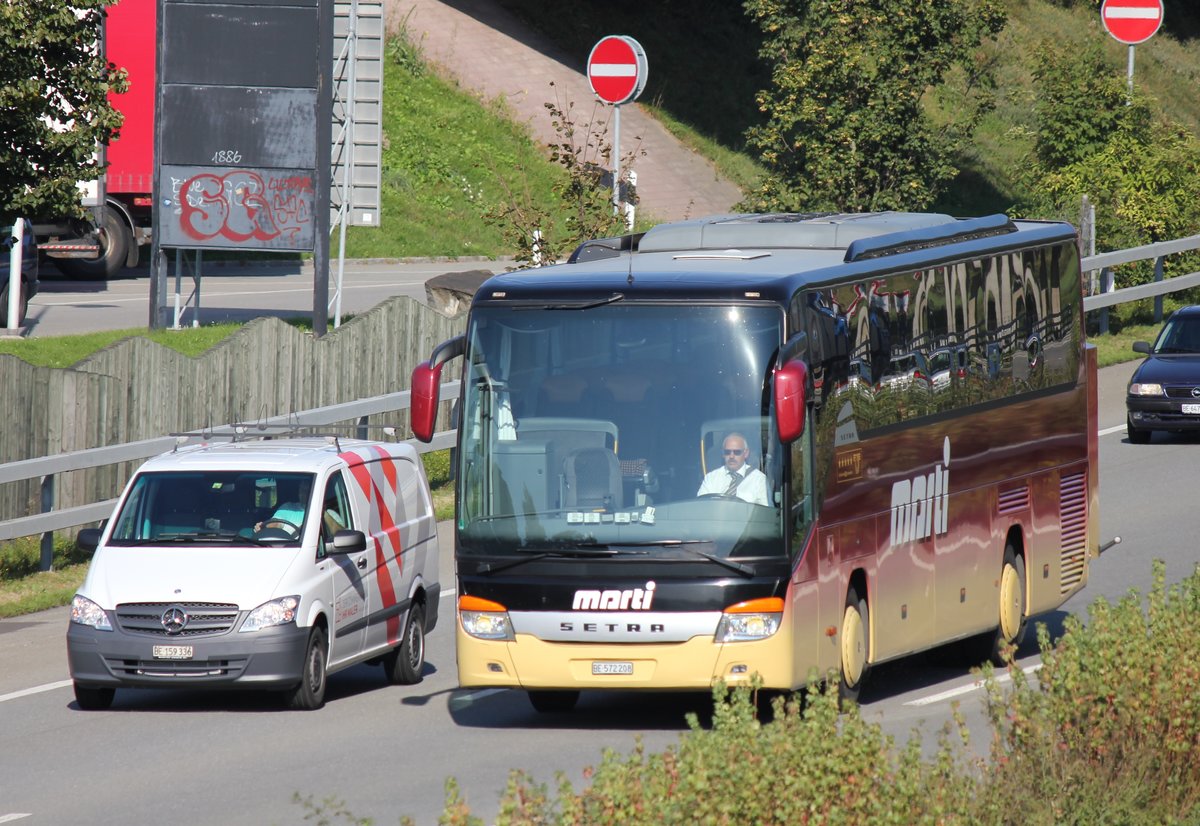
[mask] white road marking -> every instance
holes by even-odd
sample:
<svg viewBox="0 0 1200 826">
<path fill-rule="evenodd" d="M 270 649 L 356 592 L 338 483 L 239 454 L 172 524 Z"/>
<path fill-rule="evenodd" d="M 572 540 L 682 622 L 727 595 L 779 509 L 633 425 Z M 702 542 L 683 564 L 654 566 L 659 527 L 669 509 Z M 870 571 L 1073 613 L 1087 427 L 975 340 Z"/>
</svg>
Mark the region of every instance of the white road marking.
<svg viewBox="0 0 1200 826">
<path fill-rule="evenodd" d="M 1099 436 L 1102 436 L 1117 432 L 1124 431 L 1126 427 L 1125 425 L 1117 425 L 1109 428 L 1101 429 L 1098 433 Z"/>
<path fill-rule="evenodd" d="M 451 711 L 459 710 L 468 706 L 474 702 L 481 699 L 508 691 L 510 689 L 504 688 L 494 688 L 490 689 L 485 689 L 463 693 L 456 692 L 449 701 L 449 707 Z"/>
<path fill-rule="evenodd" d="M 68 679 L 26 689 L 3 695 L 0 695 L 0 702 L 4 702 L 32 695 L 62 688 L 72 686 L 72 681 Z M 0 823 L 5 822 L 0 818 Z"/>
<path fill-rule="evenodd" d="M 907 702 L 903 705 L 910 706 L 925 706 L 955 698 L 981 689 L 985 685 L 981 679 L 970 684 L 961 686 Z M 1011 681 L 1011 676 L 1006 672 L 996 676 L 995 681 L 1001 685 Z M 1042 664 L 1038 663 L 1021 669 L 1027 675 L 1033 673 L 1042 668 Z"/>
<path fill-rule="evenodd" d="M 7 823 L 32 816 L 32 813 L 12 813 L 8 814 L 0 815 L 0 824 Z"/>
</svg>

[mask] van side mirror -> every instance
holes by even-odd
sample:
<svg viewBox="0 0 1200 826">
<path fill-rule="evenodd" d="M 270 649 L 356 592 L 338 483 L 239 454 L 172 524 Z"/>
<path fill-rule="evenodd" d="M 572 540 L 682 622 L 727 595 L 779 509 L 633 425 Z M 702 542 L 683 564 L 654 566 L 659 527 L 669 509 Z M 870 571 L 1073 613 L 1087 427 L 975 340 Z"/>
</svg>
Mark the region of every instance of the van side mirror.
<svg viewBox="0 0 1200 826">
<path fill-rule="evenodd" d="M 773 385 L 777 430 L 781 443 L 788 444 L 793 442 L 802 435 L 805 427 L 808 372 L 806 364 L 800 360 L 792 360 L 775 370 Z"/>
<path fill-rule="evenodd" d="M 95 528 L 86 528 L 79 531 L 76 539 L 76 543 L 82 551 L 90 554 L 95 552 L 100 542 L 103 530 Z"/>
<path fill-rule="evenodd" d="M 354 530 L 340 530 L 334 535 L 332 543 L 332 553 L 352 553 L 362 551 L 366 549 L 366 539 L 365 535 L 362 531 Z"/>
</svg>

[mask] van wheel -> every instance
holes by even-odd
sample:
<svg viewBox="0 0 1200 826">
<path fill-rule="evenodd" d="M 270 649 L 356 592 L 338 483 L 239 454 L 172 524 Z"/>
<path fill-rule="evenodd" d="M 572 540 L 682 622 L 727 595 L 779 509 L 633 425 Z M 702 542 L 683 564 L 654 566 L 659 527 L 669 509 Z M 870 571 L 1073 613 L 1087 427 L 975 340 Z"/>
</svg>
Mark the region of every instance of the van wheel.
<svg viewBox="0 0 1200 826">
<path fill-rule="evenodd" d="M 107 710 L 111 705 L 115 695 L 115 689 L 101 687 L 97 688 L 89 687 L 74 683 L 73 687 L 77 704 L 81 710 L 90 711 Z"/>
<path fill-rule="evenodd" d="M 857 703 L 869 669 L 870 650 L 869 631 L 869 610 L 866 598 L 858 594 L 856 586 L 851 586 L 847 594 L 840 636 L 841 665 L 840 670 L 839 697 L 843 703 Z"/>
<path fill-rule="evenodd" d="M 314 627 L 310 634 L 306 650 L 300 683 L 285 694 L 287 708 L 298 710 L 315 710 L 323 707 L 326 687 L 327 643 L 324 631 L 319 627 Z"/>
<path fill-rule="evenodd" d="M 532 690 L 527 692 L 530 701 L 535 710 L 541 713 L 561 713 L 571 711 L 577 703 L 580 693 L 579 691 L 565 690 Z"/>
<path fill-rule="evenodd" d="M 18 326 L 23 324 L 27 313 L 28 305 L 28 299 L 26 285 L 23 278 L 19 282 L 18 292 L 17 321 Z M 0 328 L 7 327 L 8 319 L 9 295 L 9 285 L 7 281 L 0 289 Z"/>
<path fill-rule="evenodd" d="M 384 657 L 383 664 L 388 680 L 391 684 L 415 684 L 421 682 L 424 662 L 425 642 L 424 611 L 420 604 L 414 603 L 410 609 L 407 623 L 400 643 Z"/>
</svg>

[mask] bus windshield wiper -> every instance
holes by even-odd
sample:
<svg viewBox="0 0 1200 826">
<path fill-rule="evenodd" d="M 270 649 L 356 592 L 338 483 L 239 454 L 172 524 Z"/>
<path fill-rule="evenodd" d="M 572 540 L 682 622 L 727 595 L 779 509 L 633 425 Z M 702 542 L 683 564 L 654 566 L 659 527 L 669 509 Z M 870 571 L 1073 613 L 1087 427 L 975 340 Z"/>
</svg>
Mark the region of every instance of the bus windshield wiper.
<svg viewBox="0 0 1200 826">
<path fill-rule="evenodd" d="M 755 573 L 754 569 L 741 563 L 715 555 L 691 546 L 698 545 L 714 545 L 711 540 L 692 539 L 688 540 L 676 539 L 645 540 L 643 541 L 583 544 L 577 547 L 581 549 L 586 548 L 609 549 L 619 554 L 622 548 L 676 547 L 694 556 L 701 558 L 749 577 L 753 577 Z"/>
<path fill-rule="evenodd" d="M 615 293 L 607 298 L 589 302 L 576 304 L 562 303 L 544 306 L 543 309 L 550 310 L 586 310 L 611 304 L 616 303 L 623 300 L 625 296 L 621 293 Z"/>
<path fill-rule="evenodd" d="M 620 555 L 622 551 L 605 545 L 589 544 L 584 544 L 579 546 L 567 546 L 549 549 L 524 547 L 515 549 L 517 553 L 524 555 L 522 558 L 512 559 L 497 563 L 483 562 L 477 568 L 475 573 L 494 573 L 531 562 L 547 558 L 607 558 Z"/>
</svg>

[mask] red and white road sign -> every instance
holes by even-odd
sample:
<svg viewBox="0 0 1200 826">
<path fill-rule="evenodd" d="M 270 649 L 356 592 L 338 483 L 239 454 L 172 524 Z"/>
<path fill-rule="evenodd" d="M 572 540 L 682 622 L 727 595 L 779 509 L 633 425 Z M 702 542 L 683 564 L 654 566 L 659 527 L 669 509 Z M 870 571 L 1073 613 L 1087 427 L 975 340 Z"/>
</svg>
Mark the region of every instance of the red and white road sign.
<svg viewBox="0 0 1200 826">
<path fill-rule="evenodd" d="M 593 91 L 603 102 L 619 105 L 636 99 L 644 89 L 648 72 L 648 67 L 645 53 L 640 44 L 632 37 L 621 35 L 603 37 L 593 48 L 587 62 L 587 74 Z"/>
<path fill-rule="evenodd" d="M 1134 45 L 1144 42 L 1154 35 L 1162 24 L 1164 12 L 1162 0 L 1104 0 L 1101 10 L 1102 21 L 1109 34 L 1120 42 L 1130 45 Z"/>
</svg>

